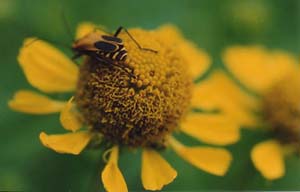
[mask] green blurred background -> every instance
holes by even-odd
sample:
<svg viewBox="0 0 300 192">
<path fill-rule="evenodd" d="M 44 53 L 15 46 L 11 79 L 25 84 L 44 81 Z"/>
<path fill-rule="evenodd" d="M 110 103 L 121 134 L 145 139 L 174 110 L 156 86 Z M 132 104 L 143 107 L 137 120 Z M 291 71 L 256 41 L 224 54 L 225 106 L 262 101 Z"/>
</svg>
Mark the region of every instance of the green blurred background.
<svg viewBox="0 0 300 192">
<path fill-rule="evenodd" d="M 45 130 L 49 133 L 60 133 L 64 132 L 59 124 L 58 115 L 34 116 L 10 111 L 7 106 L 7 102 L 18 89 L 23 88 L 33 89 L 28 85 L 22 72 L 16 60 L 17 53 L 23 39 L 28 36 L 36 36 L 60 44 L 71 44 L 71 39 L 63 20 L 62 11 L 65 15 L 73 32 L 77 24 L 83 21 L 89 21 L 106 26 L 113 31 L 120 25 L 128 27 L 141 27 L 149 29 L 155 28 L 165 23 L 173 23 L 181 29 L 185 36 L 210 53 L 215 67 L 220 66 L 220 53 L 224 47 L 235 44 L 262 44 L 268 47 L 284 49 L 299 56 L 300 50 L 300 0 L 292 0 L 185 0 L 92 0 L 88 1 L 82 0 L 65 1 L 53 0 L 0 0 L 0 59 L 1 64 L 0 79 L 0 190 L 49 191 L 95 191 L 101 189 L 100 172 L 103 166 L 101 157 L 102 153 L 101 149 L 85 151 L 81 156 L 63 155 L 57 154 L 43 147 L 38 140 L 39 131 Z M 286 161 L 287 172 L 284 178 L 271 182 L 264 180 L 254 168 L 249 159 L 249 151 L 254 144 L 269 136 L 261 132 L 252 132 L 244 130 L 241 143 L 227 147 L 233 152 L 234 158 L 233 165 L 226 177 L 216 177 L 195 169 L 190 165 L 179 158 L 170 150 L 164 151 L 164 156 L 177 170 L 179 174 L 175 181 L 164 188 L 165 191 L 222 190 L 300 190 L 300 162 L 299 157 L 288 157 Z M 140 179 L 140 151 L 128 153 L 125 151 L 121 156 L 119 163 L 131 192 L 143 190 Z M 182 141 L 192 144 L 197 144 L 196 140 L 192 140 L 188 137 L 181 136 Z M 71 55 L 70 51 L 60 46 L 67 54 Z"/>
</svg>

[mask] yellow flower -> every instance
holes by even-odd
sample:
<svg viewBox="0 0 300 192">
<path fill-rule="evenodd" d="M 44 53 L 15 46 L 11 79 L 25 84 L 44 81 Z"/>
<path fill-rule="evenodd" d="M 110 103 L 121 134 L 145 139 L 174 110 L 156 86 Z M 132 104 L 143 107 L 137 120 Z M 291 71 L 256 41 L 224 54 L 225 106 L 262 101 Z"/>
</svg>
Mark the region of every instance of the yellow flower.
<svg viewBox="0 0 300 192">
<path fill-rule="evenodd" d="M 284 156 L 290 152 L 295 150 L 299 151 L 300 141 L 300 68 L 295 58 L 291 55 L 285 52 L 277 50 L 271 51 L 259 46 L 252 46 L 246 47 L 240 46 L 236 46 L 227 49 L 223 55 L 223 60 L 229 72 L 250 92 L 247 93 L 241 90 L 237 84 L 220 71 L 215 73 L 206 83 L 210 89 L 216 89 L 220 91 L 214 99 L 220 101 L 219 106 L 222 111 L 238 121 L 242 125 L 248 127 L 262 127 L 272 135 L 274 136 L 272 139 L 256 144 L 252 150 L 251 154 L 251 158 L 256 168 L 265 178 L 270 180 L 277 179 L 283 176 L 285 172 L 284 160 Z M 210 99 L 205 102 L 213 102 Z"/>
<path fill-rule="evenodd" d="M 190 42 L 184 39 L 175 27 L 167 25 L 152 31 L 146 31 L 138 28 L 128 30 L 142 47 L 156 49 L 158 53 L 140 50 L 127 34 L 122 32 L 119 36 L 123 41 L 128 54 L 126 61 L 117 66 L 102 64 L 91 57 L 85 56 L 83 62 L 79 68 L 67 57 L 51 45 L 41 40 L 26 39 L 18 57 L 19 62 L 30 84 L 41 92 L 50 93 L 74 92 L 74 96 L 68 101 L 58 101 L 32 91 L 18 91 L 9 103 L 10 108 L 18 111 L 35 114 L 44 114 L 60 112 L 60 122 L 69 133 L 56 135 L 49 135 L 43 132 L 39 135 L 43 145 L 59 153 L 78 154 L 86 147 L 94 142 L 106 142 L 111 147 L 104 153 L 109 155 L 108 161 L 101 175 L 102 180 L 107 191 L 127 191 L 126 183 L 118 166 L 118 158 L 120 146 L 126 146 L 132 148 L 143 147 L 141 177 L 144 188 L 148 190 L 159 190 L 176 178 L 177 172 L 156 150 L 170 147 L 182 158 L 196 167 L 214 175 L 223 176 L 227 171 L 232 159 L 231 155 L 227 150 L 216 147 L 193 147 L 185 146 L 172 136 L 172 132 L 177 129 L 189 135 L 207 143 L 217 145 L 225 145 L 235 143 L 239 138 L 239 126 L 224 115 L 216 114 L 194 113 L 192 109 L 198 106 L 191 105 L 192 101 L 197 101 L 193 92 L 198 85 L 193 84 L 193 80 L 207 70 L 210 64 L 210 59 L 207 54 L 197 48 Z M 76 37 L 80 40 L 90 33 L 95 33 L 95 26 L 87 22 L 79 26 Z M 104 34 L 104 33 L 97 28 L 97 33 Z"/>
</svg>

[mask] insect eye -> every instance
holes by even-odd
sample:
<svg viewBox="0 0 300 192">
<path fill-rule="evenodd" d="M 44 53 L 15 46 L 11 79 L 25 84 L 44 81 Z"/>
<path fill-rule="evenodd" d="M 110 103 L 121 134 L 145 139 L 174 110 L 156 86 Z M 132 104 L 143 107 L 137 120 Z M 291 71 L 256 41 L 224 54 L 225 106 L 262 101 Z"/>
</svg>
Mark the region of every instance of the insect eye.
<svg viewBox="0 0 300 192">
<path fill-rule="evenodd" d="M 101 41 L 97 41 L 99 42 L 95 42 L 94 45 L 96 48 L 102 51 L 107 52 L 112 52 L 116 50 L 117 48 L 117 46 L 113 44 L 107 42 Z"/>
<path fill-rule="evenodd" d="M 102 35 L 102 38 L 105 40 L 114 42 L 118 43 L 122 43 L 122 39 L 121 39 L 117 37 L 110 36 L 104 35 Z"/>
</svg>

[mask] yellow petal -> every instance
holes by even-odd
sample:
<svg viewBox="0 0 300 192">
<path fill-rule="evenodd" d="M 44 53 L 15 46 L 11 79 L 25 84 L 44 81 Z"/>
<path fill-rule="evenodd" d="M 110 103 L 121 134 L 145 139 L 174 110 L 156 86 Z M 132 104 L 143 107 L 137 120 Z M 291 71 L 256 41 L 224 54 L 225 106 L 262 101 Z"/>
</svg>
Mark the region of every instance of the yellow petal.
<svg viewBox="0 0 300 192">
<path fill-rule="evenodd" d="M 40 139 L 43 145 L 59 153 L 65 153 L 77 155 L 78 154 L 86 147 L 92 137 L 92 134 L 86 131 L 80 131 L 82 132 L 68 133 L 66 134 L 48 135 L 44 132 L 40 133 Z"/>
<path fill-rule="evenodd" d="M 105 189 L 109 192 L 126 192 L 128 191 L 126 183 L 122 174 L 118 166 L 118 152 L 119 150 L 117 146 L 116 146 L 112 148 L 112 149 L 109 160 L 107 164 L 102 172 L 101 176 Z"/>
<path fill-rule="evenodd" d="M 49 44 L 43 41 L 32 38 L 29 38 L 24 41 L 23 47 L 20 50 L 20 52 L 18 56 L 18 60 L 25 74 L 27 79 L 31 85 L 40 90 L 46 92 L 62 92 L 71 91 L 75 89 L 78 73 L 78 69 L 76 65 L 66 56 L 58 50 Z"/>
<path fill-rule="evenodd" d="M 22 90 L 17 92 L 12 100 L 10 100 L 8 104 L 11 109 L 22 112 L 26 113 L 35 114 L 45 114 L 54 113 L 58 112 L 62 110 L 66 103 L 64 102 L 56 101 L 51 99 L 47 97 L 31 91 Z"/>
<path fill-rule="evenodd" d="M 97 27 L 95 24 L 88 22 L 82 22 L 84 23 L 80 23 L 77 28 L 76 33 L 76 39 L 79 39 L 90 33 L 94 31 Z"/>
<path fill-rule="evenodd" d="M 195 85 L 192 100 L 192 106 L 198 108 L 209 110 L 217 109 L 231 117 L 240 124 L 246 126 L 252 126 L 256 124 L 256 118 L 252 112 L 255 111 L 259 108 L 259 101 L 256 97 L 251 96 L 244 92 L 231 80 L 221 71 L 216 71 L 211 75 L 209 79 L 203 81 L 199 84 Z"/>
<path fill-rule="evenodd" d="M 258 144 L 252 149 L 251 154 L 251 158 L 257 170 L 259 170 L 262 175 L 267 179 L 271 180 L 281 178 L 285 173 L 285 169 L 283 153 L 280 145 L 277 141 L 273 140 L 267 140 L 269 141 L 262 142 Z"/>
<path fill-rule="evenodd" d="M 163 186 L 168 184 L 170 183 L 176 178 L 177 174 L 176 170 L 175 170 L 170 166 L 168 162 L 161 157 L 160 154 L 153 150 L 148 149 L 144 149 L 146 150 L 143 150 L 142 159 L 142 181 L 143 185 L 146 190 L 161 190 Z"/>
<path fill-rule="evenodd" d="M 232 160 L 232 157 L 230 153 L 226 150 L 221 148 L 209 147 L 187 147 L 183 145 L 173 138 L 170 138 L 169 142 L 171 146 L 178 155 L 182 158 L 196 167 L 209 173 L 212 174 L 219 176 L 224 176 L 228 170 Z"/>
<path fill-rule="evenodd" d="M 186 41 L 182 43 L 180 47 L 182 55 L 184 56 L 184 58 L 189 66 L 189 71 L 193 79 L 195 79 L 198 77 L 199 77 L 206 72 L 211 64 L 211 59 L 207 53 L 203 50 L 198 48 L 191 42 Z"/>
<path fill-rule="evenodd" d="M 175 47 L 179 49 L 179 52 L 187 64 L 189 68 L 189 71 L 193 79 L 195 79 L 200 76 L 207 71 L 211 64 L 211 59 L 207 53 L 203 50 L 197 47 L 196 45 L 184 38 L 178 28 L 173 25 L 165 25 L 159 28 L 159 30 L 164 39 L 168 44 L 173 43 Z"/>
<path fill-rule="evenodd" d="M 236 142 L 240 139 L 240 129 L 238 124 L 233 120 L 223 115 L 202 114 L 192 113 L 191 112 L 181 124 L 180 129 L 185 133 L 202 141 L 210 144 L 221 145 L 225 145 L 232 144 Z"/>
<path fill-rule="evenodd" d="M 106 27 L 100 25 L 96 25 L 92 23 L 88 22 L 84 22 L 79 24 L 76 30 L 76 39 L 79 39 L 90 33 L 95 31 L 96 30 L 100 30 L 100 31 L 105 33 L 107 31 Z"/>
<path fill-rule="evenodd" d="M 60 121 L 64 128 L 67 130 L 74 131 L 72 132 L 76 131 L 82 127 L 82 122 L 80 119 L 80 118 L 79 114 L 75 107 L 75 105 L 73 102 L 73 97 L 72 97 L 65 106 L 62 110 L 60 116 Z"/>
<path fill-rule="evenodd" d="M 224 52 L 223 56 L 223 60 L 226 65 L 231 72 L 243 83 L 251 89 L 260 93 L 264 93 L 267 89 L 271 87 L 274 82 L 276 82 L 286 75 L 291 71 L 294 71 L 297 65 L 296 59 L 291 55 L 285 52 L 281 51 L 268 51 L 262 47 L 256 46 L 248 47 L 236 46 L 228 49 Z"/>
</svg>

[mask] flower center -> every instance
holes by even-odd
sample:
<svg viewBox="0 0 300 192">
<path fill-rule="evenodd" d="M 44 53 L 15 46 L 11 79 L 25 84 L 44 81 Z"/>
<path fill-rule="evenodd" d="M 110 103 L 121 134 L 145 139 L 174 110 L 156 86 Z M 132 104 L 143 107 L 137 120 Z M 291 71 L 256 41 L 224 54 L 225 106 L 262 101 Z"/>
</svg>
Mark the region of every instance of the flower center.
<svg viewBox="0 0 300 192">
<path fill-rule="evenodd" d="M 76 94 L 76 103 L 83 116 L 86 123 L 91 127 L 92 131 L 96 131 L 101 132 L 108 141 L 115 143 L 119 143 L 135 147 L 141 146 L 160 147 L 164 145 L 164 141 L 167 135 L 171 133 L 177 126 L 183 115 L 187 112 L 191 98 L 192 80 L 187 72 L 186 65 L 180 57 L 175 46 L 170 42 L 169 44 L 159 36 L 159 33 L 151 32 L 136 29 L 129 31 L 139 43 L 144 47 L 150 48 L 158 51 L 158 53 L 142 50 L 138 48 L 126 34 L 120 34 L 128 53 L 128 56 L 125 63 L 114 64 L 108 65 L 99 63 L 91 58 L 87 58 L 81 67 Z"/>
<path fill-rule="evenodd" d="M 266 120 L 270 123 L 275 134 L 282 143 L 293 144 L 300 145 L 300 76 L 296 74 L 292 74 L 278 82 L 278 83 L 271 88 L 265 96 L 264 103 L 265 116 Z"/>
</svg>

